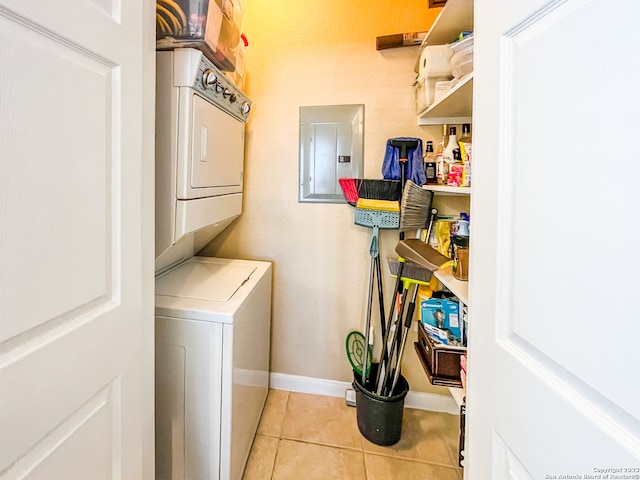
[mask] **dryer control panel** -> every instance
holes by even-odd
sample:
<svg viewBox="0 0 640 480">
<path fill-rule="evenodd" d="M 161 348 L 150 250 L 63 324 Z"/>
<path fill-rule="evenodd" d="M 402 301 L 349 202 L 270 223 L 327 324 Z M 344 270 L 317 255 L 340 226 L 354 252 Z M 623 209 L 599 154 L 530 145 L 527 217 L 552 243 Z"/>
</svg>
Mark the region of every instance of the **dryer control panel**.
<svg viewBox="0 0 640 480">
<path fill-rule="evenodd" d="M 174 86 L 193 88 L 200 95 L 232 116 L 243 122 L 247 121 L 251 107 L 251 100 L 239 89 L 199 50 L 188 48 L 175 50 L 174 81 Z"/>
</svg>

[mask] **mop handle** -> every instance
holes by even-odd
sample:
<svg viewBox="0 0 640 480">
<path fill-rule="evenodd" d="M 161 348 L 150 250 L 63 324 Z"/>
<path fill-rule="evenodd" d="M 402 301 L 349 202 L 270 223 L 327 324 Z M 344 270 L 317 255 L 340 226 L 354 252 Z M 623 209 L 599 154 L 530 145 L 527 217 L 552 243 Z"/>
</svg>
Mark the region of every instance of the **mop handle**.
<svg viewBox="0 0 640 480">
<path fill-rule="evenodd" d="M 403 291 L 397 311 L 394 324 L 393 333 L 391 340 L 391 348 L 388 354 L 388 365 L 385 364 L 385 371 L 381 382 L 377 384 L 377 389 L 378 395 L 382 395 L 384 388 L 390 377 L 391 364 L 395 355 L 397 355 L 397 349 L 400 338 L 399 336 L 404 309 L 408 293 L 408 289 L 403 289 Z"/>
<path fill-rule="evenodd" d="M 370 270 L 368 300 L 366 317 L 365 332 L 365 347 L 362 372 L 362 385 L 366 385 L 367 375 L 367 365 L 369 352 L 369 348 L 371 323 L 371 314 L 373 297 L 374 281 L 374 273 L 375 261 L 379 254 L 378 237 L 379 228 L 376 224 L 373 228 L 372 238 L 370 248 L 371 263 Z"/>
<path fill-rule="evenodd" d="M 395 311 L 396 313 L 395 304 L 395 299 L 401 282 L 401 278 L 404 266 L 404 262 L 400 262 L 399 269 L 396 280 L 396 284 L 394 290 L 394 297 L 390 307 L 386 331 L 383 339 L 383 343 L 379 367 L 377 371 L 375 383 L 376 389 L 379 384 L 381 376 L 381 373 L 388 359 L 388 349 L 387 347 Z"/>
<path fill-rule="evenodd" d="M 403 335 L 400 347 L 394 372 L 393 381 L 388 396 L 391 397 L 396 386 L 399 376 L 401 368 L 401 362 L 409 330 L 411 326 L 415 309 L 415 303 L 418 292 L 418 285 L 416 284 L 411 302 L 408 306 L 404 325 L 405 329 Z"/>
</svg>

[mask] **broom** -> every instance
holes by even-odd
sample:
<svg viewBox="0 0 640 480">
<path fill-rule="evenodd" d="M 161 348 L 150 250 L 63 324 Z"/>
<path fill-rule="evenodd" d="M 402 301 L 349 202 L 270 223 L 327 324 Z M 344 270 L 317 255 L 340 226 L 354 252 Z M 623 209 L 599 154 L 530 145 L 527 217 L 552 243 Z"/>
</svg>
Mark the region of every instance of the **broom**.
<svg viewBox="0 0 640 480">
<path fill-rule="evenodd" d="M 401 185 L 400 181 L 396 180 L 372 179 L 364 179 L 359 187 L 358 194 L 360 198 L 363 198 L 375 200 L 394 201 L 398 202 L 401 198 Z"/>
<path fill-rule="evenodd" d="M 407 230 L 413 230 L 424 229 L 427 225 L 431 216 L 431 205 L 434 192 L 423 189 L 412 181 L 407 180 L 402 193 L 400 220 L 399 228 L 401 233 Z M 375 384 L 379 395 L 381 393 L 387 378 L 390 361 L 398 341 L 399 325 L 394 328 L 388 328 L 382 348 L 380 366 L 378 370 Z M 399 261 L 395 286 L 396 302 L 392 302 L 387 321 L 387 325 L 392 326 L 394 316 L 399 323 L 402 318 L 408 290 L 402 281 L 404 261 Z M 390 339 L 392 345 L 390 351 L 388 346 Z M 405 242 L 401 238 L 400 243 Z"/>
<path fill-rule="evenodd" d="M 399 231 L 417 230 L 426 228 L 430 217 L 430 210 L 433 197 L 433 192 L 422 188 L 410 180 L 408 180 L 405 185 L 402 195 L 401 206 L 402 204 Z"/>
<path fill-rule="evenodd" d="M 387 180 L 344 178 L 338 180 L 346 200 L 351 205 L 362 209 L 395 212 L 399 212 L 400 186 L 400 182 L 396 180 Z"/>
<path fill-rule="evenodd" d="M 357 179 L 353 178 L 339 178 L 338 180 L 346 200 L 350 205 L 355 206 L 357 203 L 359 197 L 358 194 L 358 187 L 356 183 Z"/>
<path fill-rule="evenodd" d="M 399 203 L 400 195 L 400 182 L 395 180 L 363 179 L 358 190 L 358 196 L 357 207 L 372 210 L 395 212 L 400 212 L 400 207 Z"/>
</svg>

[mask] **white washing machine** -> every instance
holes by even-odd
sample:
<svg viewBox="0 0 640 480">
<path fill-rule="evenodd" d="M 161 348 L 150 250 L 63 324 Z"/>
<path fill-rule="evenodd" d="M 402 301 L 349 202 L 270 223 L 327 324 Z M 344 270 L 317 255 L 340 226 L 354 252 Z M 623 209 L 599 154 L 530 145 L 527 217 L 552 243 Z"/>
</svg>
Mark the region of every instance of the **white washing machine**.
<svg viewBox="0 0 640 480">
<path fill-rule="evenodd" d="M 272 268 L 269 262 L 237 260 L 206 257 L 193 257 L 156 278 L 156 479 L 213 480 L 240 480 L 246 463 L 268 392 L 269 374 L 271 289 Z"/>
</svg>

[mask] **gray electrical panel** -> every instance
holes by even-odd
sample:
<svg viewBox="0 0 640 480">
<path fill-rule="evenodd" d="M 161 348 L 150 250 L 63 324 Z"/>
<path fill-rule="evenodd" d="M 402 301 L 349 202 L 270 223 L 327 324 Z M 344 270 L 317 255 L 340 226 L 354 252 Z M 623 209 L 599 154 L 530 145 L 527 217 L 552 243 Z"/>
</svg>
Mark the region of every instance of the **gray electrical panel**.
<svg viewBox="0 0 640 480">
<path fill-rule="evenodd" d="M 364 105 L 306 106 L 300 108 L 300 118 L 299 137 L 300 141 L 299 164 L 299 202 L 347 203 L 338 182 L 338 178 L 361 178 L 363 165 L 364 125 Z"/>
</svg>

